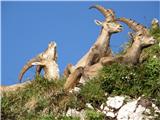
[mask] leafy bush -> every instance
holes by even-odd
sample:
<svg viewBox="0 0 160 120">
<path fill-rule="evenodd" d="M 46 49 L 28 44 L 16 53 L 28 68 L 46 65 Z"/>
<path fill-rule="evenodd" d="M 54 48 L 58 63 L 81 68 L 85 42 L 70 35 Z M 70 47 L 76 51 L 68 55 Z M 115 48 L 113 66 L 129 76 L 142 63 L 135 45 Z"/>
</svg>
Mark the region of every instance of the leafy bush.
<svg viewBox="0 0 160 120">
<path fill-rule="evenodd" d="M 123 65 L 119 64 L 114 64 L 110 66 L 107 66 L 103 68 L 101 76 L 100 75 L 99 79 L 101 82 L 102 89 L 111 94 L 122 95 L 120 94 L 128 95 L 132 97 L 137 97 L 143 95 L 144 95 L 148 97 L 158 99 L 156 98 L 160 96 L 160 72 L 159 74 L 160 68 L 160 61 L 152 59 L 148 61 L 142 65 L 132 66 Z"/>
<path fill-rule="evenodd" d="M 86 83 L 85 86 L 82 87 L 80 93 L 81 98 L 83 98 L 84 102 L 87 103 L 92 103 L 92 105 L 96 107 L 100 105 L 105 100 L 105 96 L 103 95 L 105 95 L 105 91 L 101 88 L 100 83 L 97 82 L 100 82 L 95 80 L 95 79 L 91 80 L 88 80 L 90 81 Z"/>
</svg>

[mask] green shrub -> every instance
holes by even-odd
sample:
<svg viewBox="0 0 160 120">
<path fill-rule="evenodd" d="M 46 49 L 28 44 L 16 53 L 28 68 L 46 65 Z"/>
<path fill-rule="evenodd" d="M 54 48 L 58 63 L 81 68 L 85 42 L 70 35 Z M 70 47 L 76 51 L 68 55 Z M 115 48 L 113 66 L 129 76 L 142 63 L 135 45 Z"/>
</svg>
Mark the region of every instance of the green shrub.
<svg viewBox="0 0 160 120">
<path fill-rule="evenodd" d="M 90 82 L 86 82 L 85 86 L 82 87 L 80 93 L 81 98 L 83 98 L 82 101 L 83 99 L 85 103 L 90 103 L 94 106 L 96 107 L 100 105 L 105 99 L 105 91 L 101 88 L 100 83 L 97 83 L 100 81 L 97 81 L 94 79 L 90 80 L 88 81 Z"/>
<path fill-rule="evenodd" d="M 94 110 L 89 109 L 85 111 L 86 113 L 86 120 L 104 120 L 105 119 L 104 114 L 101 113 Z"/>
</svg>

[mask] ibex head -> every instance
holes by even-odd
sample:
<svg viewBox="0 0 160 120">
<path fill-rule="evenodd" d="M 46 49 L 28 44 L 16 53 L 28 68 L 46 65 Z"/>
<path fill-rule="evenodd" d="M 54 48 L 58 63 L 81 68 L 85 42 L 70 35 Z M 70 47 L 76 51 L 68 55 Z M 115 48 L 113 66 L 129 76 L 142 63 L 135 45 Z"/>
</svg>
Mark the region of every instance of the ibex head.
<svg viewBox="0 0 160 120">
<path fill-rule="evenodd" d="M 55 42 L 53 41 L 52 41 L 48 44 L 48 48 L 45 50 L 46 51 L 39 56 L 43 59 L 51 59 L 57 61 L 58 54 L 57 53 L 57 46 Z"/>
<path fill-rule="evenodd" d="M 38 64 L 42 66 L 46 65 L 46 63 L 45 62 L 49 60 L 50 61 L 56 61 L 57 59 L 57 58 L 56 43 L 54 42 L 50 42 L 48 45 L 48 47 L 45 51 L 34 58 L 33 58 L 27 62 L 23 68 L 22 69 L 19 75 L 19 80 L 21 81 L 22 78 L 25 72 L 34 65 L 35 65 L 35 62 L 37 66 Z"/>
<path fill-rule="evenodd" d="M 123 18 L 118 18 L 117 21 L 119 21 L 123 22 L 129 26 L 129 27 L 135 31 L 135 32 L 130 34 L 130 35 L 135 42 L 139 42 L 142 47 L 145 47 L 150 45 L 155 44 L 156 40 L 152 37 L 154 36 L 151 36 L 147 28 L 144 26 L 135 22 L 134 20 Z"/>
<path fill-rule="evenodd" d="M 96 8 L 98 10 L 104 15 L 105 19 L 105 20 L 106 21 L 102 22 L 98 20 L 95 20 L 95 22 L 96 24 L 101 26 L 107 31 L 111 33 L 115 33 L 123 31 L 122 30 L 122 25 L 120 24 L 116 21 L 115 22 L 116 19 L 114 11 L 110 9 L 106 9 L 103 7 L 99 5 L 93 5 L 95 6 L 91 6 L 90 9 L 92 8 Z"/>
<path fill-rule="evenodd" d="M 55 49 L 56 45 L 57 46 L 55 41 L 51 41 L 48 45 L 48 49 Z"/>
</svg>

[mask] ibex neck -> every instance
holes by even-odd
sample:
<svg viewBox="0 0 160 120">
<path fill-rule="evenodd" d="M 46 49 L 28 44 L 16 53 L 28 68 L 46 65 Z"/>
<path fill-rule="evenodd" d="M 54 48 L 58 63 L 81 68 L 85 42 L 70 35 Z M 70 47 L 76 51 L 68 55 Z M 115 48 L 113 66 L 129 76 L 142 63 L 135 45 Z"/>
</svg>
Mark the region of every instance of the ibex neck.
<svg viewBox="0 0 160 120">
<path fill-rule="evenodd" d="M 108 31 L 102 28 L 102 29 L 98 38 L 96 42 L 97 45 L 105 45 L 107 48 L 109 45 L 110 40 L 109 42 L 109 40 L 111 35 Z"/>
<path fill-rule="evenodd" d="M 126 59 L 127 57 L 128 59 L 132 64 L 136 64 L 139 60 L 140 55 L 142 50 L 141 51 L 141 46 L 139 42 L 140 41 L 136 42 L 133 42 L 132 46 L 128 49 L 126 54 L 125 55 Z"/>
<path fill-rule="evenodd" d="M 54 57 L 55 52 L 56 51 L 51 48 L 48 48 L 41 54 L 43 59 L 54 59 L 55 55 Z"/>
</svg>

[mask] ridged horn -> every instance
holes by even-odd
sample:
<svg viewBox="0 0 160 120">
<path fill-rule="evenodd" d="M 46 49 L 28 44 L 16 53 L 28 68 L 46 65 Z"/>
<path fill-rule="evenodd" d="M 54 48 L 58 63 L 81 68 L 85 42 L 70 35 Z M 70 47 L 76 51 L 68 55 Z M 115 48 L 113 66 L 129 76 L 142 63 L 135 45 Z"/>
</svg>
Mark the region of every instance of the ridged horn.
<svg viewBox="0 0 160 120">
<path fill-rule="evenodd" d="M 148 31 L 145 26 L 142 25 L 138 23 L 131 19 L 123 18 L 118 18 L 115 20 L 120 21 L 126 23 L 129 27 L 135 31 L 143 31 L 145 33 L 149 32 Z"/>
<path fill-rule="evenodd" d="M 37 57 L 36 57 L 32 59 L 27 62 L 23 67 L 18 77 L 18 78 L 20 81 L 20 83 L 24 74 L 28 69 L 32 67 L 32 63 L 35 62 L 37 62 L 41 60 Z"/>
<path fill-rule="evenodd" d="M 114 20 L 115 19 L 115 15 L 114 11 L 110 9 L 106 9 L 103 7 L 99 5 L 94 5 L 89 8 L 90 9 L 95 8 L 101 12 L 104 16 L 106 19 L 107 20 Z"/>
</svg>

